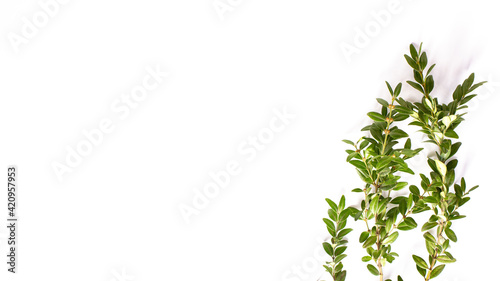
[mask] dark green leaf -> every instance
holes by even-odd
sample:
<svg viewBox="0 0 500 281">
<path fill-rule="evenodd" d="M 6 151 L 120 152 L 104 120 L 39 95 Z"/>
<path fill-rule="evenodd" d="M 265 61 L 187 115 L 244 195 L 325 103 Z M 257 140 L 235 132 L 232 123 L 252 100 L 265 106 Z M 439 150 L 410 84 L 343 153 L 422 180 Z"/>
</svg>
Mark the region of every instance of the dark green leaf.
<svg viewBox="0 0 500 281">
<path fill-rule="evenodd" d="M 323 247 L 325 251 L 329 256 L 333 256 L 333 252 L 334 254 L 332 246 L 327 242 L 324 242 L 323 245 Z"/>
<path fill-rule="evenodd" d="M 369 264 L 368 263 L 367 268 L 369 271 L 371 273 L 376 276 L 380 275 L 379 274 L 379 272 L 377 268 L 371 264 Z"/>
<path fill-rule="evenodd" d="M 385 100 L 381 98 L 377 98 L 377 100 L 382 106 L 387 107 L 389 106 L 389 103 Z"/>
<path fill-rule="evenodd" d="M 408 64 L 414 69 L 419 70 L 419 68 L 417 64 L 410 56 L 406 55 L 404 55 L 405 58 Z"/>
<path fill-rule="evenodd" d="M 434 82 L 433 77 L 434 76 L 430 75 L 426 78 L 425 85 L 425 91 L 426 93 L 430 93 L 433 90 L 434 86 Z"/>
<path fill-rule="evenodd" d="M 394 93 L 392 88 L 388 82 L 387 81 L 385 82 L 388 89 L 391 94 L 391 96 L 394 96 Z"/>
<path fill-rule="evenodd" d="M 401 91 L 402 85 L 402 83 L 399 83 L 394 90 L 394 96 L 397 97 L 398 97 Z"/>
<path fill-rule="evenodd" d="M 413 44 L 410 44 L 410 52 L 412 59 L 416 61 L 418 58 L 418 54 Z"/>
<path fill-rule="evenodd" d="M 408 84 L 414 88 L 422 93 L 424 93 L 424 91 L 421 85 L 412 81 L 407 81 Z"/>
<path fill-rule="evenodd" d="M 356 160 L 352 160 L 348 162 L 353 165 L 357 168 L 359 169 L 366 170 L 366 165 L 362 161 Z"/>
<path fill-rule="evenodd" d="M 408 134 L 405 132 L 399 129 L 392 129 L 389 134 L 393 139 L 398 139 L 408 137 Z"/>
<path fill-rule="evenodd" d="M 425 52 L 423 52 L 420 58 L 420 66 L 422 70 L 426 68 L 425 67 L 427 66 L 427 56 Z"/>
<path fill-rule="evenodd" d="M 379 113 L 375 112 L 370 112 L 366 114 L 372 119 L 372 120 L 381 122 L 385 122 L 386 117 L 385 117 Z"/>
<path fill-rule="evenodd" d="M 342 247 L 337 247 L 334 252 L 336 256 L 340 255 L 340 254 L 344 253 L 347 248 L 347 246 L 340 246 Z"/>
<path fill-rule="evenodd" d="M 419 195 L 420 197 L 420 193 L 418 187 L 414 185 L 411 185 L 409 188 L 411 193 L 412 193 L 418 197 Z"/>
<path fill-rule="evenodd" d="M 427 70 L 427 74 L 425 75 L 428 75 L 432 70 L 435 66 L 435 64 L 434 64 Z"/>
<path fill-rule="evenodd" d="M 409 115 L 413 113 L 414 111 L 408 108 L 398 105 L 395 106 L 395 111 L 403 114 Z"/>
</svg>

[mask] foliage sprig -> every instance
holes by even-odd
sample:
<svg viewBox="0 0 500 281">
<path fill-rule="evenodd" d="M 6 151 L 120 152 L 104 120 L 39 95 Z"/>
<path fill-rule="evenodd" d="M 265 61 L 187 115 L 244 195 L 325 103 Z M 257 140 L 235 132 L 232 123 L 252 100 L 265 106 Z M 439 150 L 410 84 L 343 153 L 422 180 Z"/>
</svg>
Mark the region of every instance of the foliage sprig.
<svg viewBox="0 0 500 281">
<path fill-rule="evenodd" d="M 414 80 L 406 82 L 422 94 L 421 101 L 413 103 L 401 98 L 402 82 L 393 88 L 387 81 L 386 83 L 390 96 L 389 100 L 377 98 L 380 108 L 380 112 L 368 112 L 368 117 L 372 120 L 371 124 L 361 129 L 370 135 L 361 138 L 356 142 L 345 140 L 352 148 L 347 150 L 347 162 L 353 165 L 364 184 L 364 188 L 356 188 L 351 191 L 362 193 L 364 198 L 356 207 L 345 207 L 345 196 L 340 197 L 339 205 L 327 198 L 329 219 L 324 218 L 328 231 L 332 236 L 331 243 L 327 242 L 323 244 L 325 250 L 333 259 L 324 266 L 331 275 L 334 281 L 344 281 L 347 274 L 341 261 L 346 257 L 347 241 L 344 237 L 353 230 L 345 227 L 349 216 L 356 221 L 362 220 L 366 226 L 366 230 L 360 233 L 359 240 L 367 254 L 361 261 L 368 262 L 366 270 L 384 281 L 384 266 L 388 263 L 392 263 L 399 255 L 392 250 L 392 245 L 399 236 L 399 231 L 415 230 L 418 225 L 411 215 L 428 211 L 431 213 L 429 219 L 421 228 L 426 248 L 429 254 L 427 263 L 423 257 L 412 255 L 418 271 L 426 281 L 438 276 L 444 269 L 446 264 L 457 261 L 449 252 L 450 242 L 457 242 L 457 236 L 451 227 L 452 221 L 464 218 L 457 210 L 470 200 L 469 193 L 478 186 L 467 189 L 465 179 L 455 180 L 455 169 L 459 161 L 453 158 L 462 144 L 451 139 L 459 139 L 455 129 L 464 119 L 466 104 L 476 95 L 470 93 L 486 82 L 474 83 L 474 74 L 470 75 L 462 84 L 458 85 L 452 95 L 454 100 L 447 104 L 439 102 L 437 98 L 431 96 L 434 86 L 434 79 L 431 72 L 435 64 L 427 68 L 428 60 L 426 52 L 422 52 L 422 44 L 418 49 L 412 44 L 410 48 L 410 55 L 403 56 L 412 69 Z M 408 160 L 421 152 L 423 148 L 412 148 L 412 142 L 407 133 L 395 124 L 410 117 L 412 125 L 420 127 L 420 131 L 426 135 L 427 141 L 436 145 L 435 157 L 428 158 L 427 162 L 432 171 L 427 176 L 420 172 L 420 187 L 401 180 L 401 173 L 416 174 L 408 165 Z M 391 191 L 406 191 L 406 195 L 391 197 Z M 397 146 L 402 139 L 406 139 L 403 146 Z M 397 280 L 403 281 L 402 277 L 398 275 Z"/>
</svg>

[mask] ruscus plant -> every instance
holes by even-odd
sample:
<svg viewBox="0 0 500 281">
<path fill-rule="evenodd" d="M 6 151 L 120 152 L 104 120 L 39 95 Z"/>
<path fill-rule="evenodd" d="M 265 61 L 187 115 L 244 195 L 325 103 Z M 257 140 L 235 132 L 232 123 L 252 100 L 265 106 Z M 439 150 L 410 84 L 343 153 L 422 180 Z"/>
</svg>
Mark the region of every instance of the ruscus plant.
<svg viewBox="0 0 500 281">
<path fill-rule="evenodd" d="M 368 263 L 366 269 L 381 281 L 392 281 L 384 278 L 384 268 L 387 263 L 391 263 L 399 256 L 391 247 L 402 231 L 413 231 L 419 226 L 412 216 L 419 213 L 429 212 L 428 221 L 420 228 L 423 233 L 423 242 L 429 254 L 427 260 L 417 255 L 411 255 L 417 270 L 425 281 L 437 277 L 444 269 L 447 263 L 452 263 L 456 260 L 449 251 L 451 242 L 457 242 L 457 236 L 452 228 L 452 221 L 466 217 L 459 213 L 459 209 L 470 200 L 469 193 L 479 186 L 467 189 L 465 179 L 456 180 L 454 173 L 459 161 L 454 157 L 462 144 L 458 141 L 457 127 L 464 119 L 466 104 L 476 95 L 470 93 L 486 82 L 474 83 L 474 74 L 470 75 L 463 83 L 457 86 L 452 95 L 453 99 L 450 103 L 440 103 L 437 97 L 431 96 L 434 86 L 434 79 L 431 72 L 435 65 L 428 67 L 427 53 L 422 51 L 422 43 L 418 49 L 411 43 L 410 54 L 404 56 L 413 73 L 414 81 L 407 81 L 408 85 L 420 92 L 421 98 L 420 102 L 410 102 L 401 97 L 402 83 L 393 88 L 387 81 L 386 83 L 390 96 L 388 100 L 377 98 L 380 108 L 380 112 L 368 112 L 368 117 L 372 120 L 371 124 L 361 129 L 368 133 L 357 141 L 343 140 L 353 148 L 347 150 L 347 161 L 354 166 L 363 183 L 362 187 L 351 190 L 363 194 L 363 199 L 356 206 L 346 207 L 346 200 L 343 194 L 338 204 L 327 198 L 329 217 L 323 219 L 332 238 L 323 244 L 325 251 L 332 259 L 323 265 L 335 281 L 345 281 L 347 274 L 341 261 L 346 257 L 347 242 L 346 236 L 353 230 L 346 227 L 349 217 L 356 221 L 362 221 L 367 229 L 359 234 L 359 241 L 367 254 L 361 260 Z M 431 170 L 430 174 L 419 173 L 420 187 L 401 180 L 402 173 L 416 175 L 409 165 L 408 160 L 422 152 L 423 148 L 413 148 L 411 138 L 400 126 L 400 122 L 411 117 L 409 125 L 418 126 L 427 140 L 435 145 L 434 155 L 426 160 Z M 392 191 L 398 191 L 406 195 L 391 196 Z M 397 275 L 397 281 L 403 281 L 403 276 Z"/>
</svg>

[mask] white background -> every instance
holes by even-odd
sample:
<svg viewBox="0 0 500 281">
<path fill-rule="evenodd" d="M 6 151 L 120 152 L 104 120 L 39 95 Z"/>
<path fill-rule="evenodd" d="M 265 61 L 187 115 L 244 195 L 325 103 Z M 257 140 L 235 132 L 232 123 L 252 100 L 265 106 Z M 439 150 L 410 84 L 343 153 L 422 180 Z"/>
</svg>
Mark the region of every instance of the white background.
<svg viewBox="0 0 500 281">
<path fill-rule="evenodd" d="M 358 197 L 349 190 L 362 185 L 353 167 L 346 162 L 344 138 L 356 140 L 364 134 L 358 130 L 370 122 L 365 112 L 379 109 L 374 98 L 388 96 L 384 81 L 395 85 L 412 77 L 403 57 L 410 43 L 423 42 L 431 63 L 435 63 L 435 94 L 448 102 L 454 87 L 474 71 L 478 80 L 490 80 L 489 86 L 480 89 L 463 124 L 457 129 L 463 143 L 458 156 L 457 176 L 465 175 L 469 185 L 481 185 L 461 212 L 468 217 L 453 224 L 459 239 L 451 251 L 459 262 L 448 266 L 438 280 L 494 280 L 498 274 L 495 254 L 500 249 L 497 242 L 498 165 L 496 165 L 498 132 L 499 50 L 498 28 L 500 21 L 494 1 L 342 1 L 312 0 L 304 1 L 222 0 L 232 8 L 223 13 L 214 9 L 214 1 L 118 1 L 72 0 L 59 5 L 51 17 L 17 45 L 12 43 L 13 36 L 22 37 L 26 24 L 45 11 L 36 0 L 1 1 L 0 6 L 0 111 L 2 180 L 6 183 L 6 166 L 16 164 L 19 170 L 18 275 L 7 273 L 6 256 L 7 228 L 0 228 L 0 280 L 66 280 L 81 281 L 211 280 L 316 281 L 324 270 L 314 257 L 327 233 L 321 218 L 326 216 L 325 196 L 337 200 L 345 192 L 349 206 L 357 203 Z M 426 254 L 421 233 L 402 233 L 393 248 L 402 256 L 386 268 L 387 279 L 402 274 L 406 280 L 421 280 L 409 255 L 413 253 Z M 86 140 L 82 130 L 94 130 L 108 117 L 115 128 L 59 181 L 53 167 L 54 163 L 66 164 L 67 150 Z M 240 172 L 187 223 L 179 208 L 192 205 L 196 192 L 214 180 L 208 175 L 223 170 L 228 163 L 238 163 Z M 148 74 L 147 66 L 171 73 L 125 118 L 110 107 L 123 95 L 127 96 Z M 251 158 L 237 147 L 250 147 L 247 139 L 267 132 L 276 112 L 285 109 L 295 117 Z M 355 227 L 345 263 L 349 280 L 376 280 L 360 261 L 357 222 L 349 225 Z M 417 101 L 419 94 L 404 84 L 402 97 Z M 358 48 L 356 53 L 346 57 L 340 46 L 344 43 Z M 0 193 L 2 221 L 6 216 L 6 189 Z M 369 28 L 363 45 L 354 41 Z M 423 160 L 414 161 L 417 170 L 426 166 Z M 391 15 L 377 22 L 375 14 Z"/>
</svg>

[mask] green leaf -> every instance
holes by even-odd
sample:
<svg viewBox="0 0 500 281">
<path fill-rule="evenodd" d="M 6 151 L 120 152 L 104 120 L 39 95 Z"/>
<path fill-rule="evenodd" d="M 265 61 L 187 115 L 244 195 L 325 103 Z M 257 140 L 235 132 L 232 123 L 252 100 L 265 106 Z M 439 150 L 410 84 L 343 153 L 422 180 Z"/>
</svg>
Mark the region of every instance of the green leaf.
<svg viewBox="0 0 500 281">
<path fill-rule="evenodd" d="M 370 128 L 370 133 L 377 141 L 382 142 L 383 142 L 384 139 L 382 135 L 381 130 L 372 125 Z"/>
<path fill-rule="evenodd" d="M 452 263 L 456 262 L 456 259 L 454 258 L 450 258 L 449 256 L 445 255 L 441 255 L 437 257 L 437 260 L 442 263 Z"/>
<path fill-rule="evenodd" d="M 377 268 L 371 264 L 369 264 L 368 263 L 367 268 L 369 271 L 371 273 L 376 276 L 379 276 L 379 272 Z"/>
<path fill-rule="evenodd" d="M 335 232 L 335 227 L 334 223 L 330 220 L 326 218 L 323 218 L 323 220 L 327 226 L 327 227 L 331 229 Z"/>
<path fill-rule="evenodd" d="M 414 111 L 408 108 L 398 105 L 395 106 L 395 111 L 401 113 L 401 114 L 410 115 L 414 113 Z"/>
<path fill-rule="evenodd" d="M 398 129 L 392 129 L 389 134 L 393 139 L 397 139 L 404 138 L 408 137 L 408 134 L 402 130 Z"/>
<path fill-rule="evenodd" d="M 328 212 L 328 214 L 331 220 L 334 221 L 338 221 L 338 213 L 335 212 L 331 209 L 329 209 Z"/>
<path fill-rule="evenodd" d="M 416 266 L 417 270 L 424 278 L 426 277 L 426 273 L 427 273 L 426 269 L 420 268 L 417 264 Z"/>
<path fill-rule="evenodd" d="M 398 281 L 404 281 L 402 277 L 398 275 Z"/>
<path fill-rule="evenodd" d="M 372 257 L 370 256 L 363 256 L 361 260 L 364 262 L 368 262 L 372 260 Z"/>
<path fill-rule="evenodd" d="M 372 119 L 372 120 L 382 122 L 386 121 L 384 116 L 379 113 L 375 112 L 370 112 L 366 114 Z"/>
<path fill-rule="evenodd" d="M 446 265 L 440 265 L 436 267 L 431 271 L 430 275 L 430 279 L 432 279 L 436 277 L 444 270 L 445 266 Z"/>
<path fill-rule="evenodd" d="M 391 96 L 394 96 L 394 93 L 392 88 L 388 82 L 387 81 L 385 82 L 388 89 L 391 94 Z"/>
<path fill-rule="evenodd" d="M 349 144 L 353 146 L 355 146 L 355 145 L 352 141 L 344 139 L 343 141 L 342 139 L 343 142 Z"/>
<path fill-rule="evenodd" d="M 337 273 L 341 271 L 342 271 L 343 267 L 343 264 L 341 263 L 339 263 L 335 266 L 334 271 L 336 273 Z"/>
<path fill-rule="evenodd" d="M 423 52 L 420 58 L 420 66 L 422 70 L 426 68 L 425 67 L 427 66 L 427 56 L 425 52 Z"/>
<path fill-rule="evenodd" d="M 418 266 L 421 268 L 426 269 L 428 269 L 428 266 L 424 259 L 421 258 L 421 257 L 414 255 L 412 255 L 413 259 L 417 265 Z"/>
<path fill-rule="evenodd" d="M 426 231 L 431 229 L 438 225 L 438 223 L 434 222 L 426 222 L 422 227 L 421 231 L 422 229 L 422 231 Z"/>
<path fill-rule="evenodd" d="M 392 161 L 392 157 L 386 156 L 382 156 L 382 159 L 381 157 L 376 165 L 376 169 L 379 170 L 380 170 L 387 167 L 390 163 Z"/>
<path fill-rule="evenodd" d="M 432 91 L 434 87 L 434 82 L 433 77 L 434 76 L 430 75 L 426 78 L 425 84 L 426 82 L 425 87 L 425 92 L 428 93 L 432 92 Z"/>
<path fill-rule="evenodd" d="M 398 84 L 394 90 L 394 96 L 397 97 L 398 97 L 401 91 L 402 87 L 402 83 L 398 83 Z"/>
<path fill-rule="evenodd" d="M 385 238 L 382 242 L 384 244 L 390 244 L 392 243 L 398 238 L 399 234 L 398 232 L 395 232 Z"/>
<path fill-rule="evenodd" d="M 341 255 L 347 248 L 347 246 L 340 246 L 342 247 L 337 247 L 334 252 L 336 256 Z"/>
<path fill-rule="evenodd" d="M 370 236 L 363 244 L 362 248 L 366 248 L 370 246 L 371 246 L 376 243 L 377 239 L 377 237 L 375 236 Z"/>
<path fill-rule="evenodd" d="M 345 281 L 346 277 L 346 272 L 345 270 L 336 274 L 339 274 L 337 275 L 336 275 L 335 280 L 338 281 L 336 280 L 341 281 Z"/>
<path fill-rule="evenodd" d="M 457 237 L 453 230 L 452 230 L 449 228 L 445 228 L 445 233 L 450 240 L 454 242 L 457 242 Z"/>
<path fill-rule="evenodd" d="M 472 92 L 473 91 L 480 86 L 488 82 L 484 81 L 473 85 L 469 90 L 468 92 Z"/>
<path fill-rule="evenodd" d="M 412 193 L 418 197 L 419 195 L 420 197 L 420 193 L 418 187 L 414 185 L 411 185 L 409 188 L 411 193 Z"/>
<path fill-rule="evenodd" d="M 357 168 L 361 169 L 366 170 L 366 166 L 365 165 L 362 161 L 356 160 L 351 160 L 349 163 L 353 165 Z"/>
<path fill-rule="evenodd" d="M 329 205 L 332 209 L 333 211 L 337 212 L 338 208 L 337 204 L 330 199 L 327 198 L 325 199 Z"/>
<path fill-rule="evenodd" d="M 431 65 L 429 69 L 428 68 L 426 76 L 429 75 L 429 74 L 435 66 L 435 64 Z"/>
<path fill-rule="evenodd" d="M 406 55 L 404 55 L 405 58 L 407 62 L 413 69 L 418 70 L 419 70 L 419 68 L 417 64 L 410 56 Z"/>
<path fill-rule="evenodd" d="M 346 254 L 342 254 L 340 255 L 335 257 L 334 262 L 334 263 L 338 263 L 339 262 L 346 257 L 348 256 Z"/>
<path fill-rule="evenodd" d="M 407 208 L 407 204 L 406 200 L 401 200 L 399 203 L 399 209 L 400 213 L 404 216 L 406 215 Z"/>
<path fill-rule="evenodd" d="M 343 211 L 345 208 L 345 197 L 343 194 L 340 200 L 339 205 L 338 204 L 339 211 Z"/>
<path fill-rule="evenodd" d="M 418 54 L 413 44 L 410 44 L 410 52 L 412 59 L 416 61 L 418 58 Z"/>
<path fill-rule="evenodd" d="M 435 251 L 436 245 L 430 241 L 428 240 L 425 241 L 426 249 L 428 252 L 430 256 L 434 256 L 435 255 Z"/>
<path fill-rule="evenodd" d="M 334 254 L 332 246 L 329 244 L 331 243 L 325 242 L 323 243 L 323 247 L 325 251 L 329 256 L 333 256 L 333 252 Z"/>
<path fill-rule="evenodd" d="M 353 192 L 357 192 L 355 193 L 363 192 L 363 190 L 359 188 L 356 188 L 351 191 Z"/>
<path fill-rule="evenodd" d="M 437 242 L 435 238 L 431 233 L 427 232 L 423 235 L 425 239 L 426 240 L 432 242 L 433 244 L 437 244 L 435 243 Z"/>
<path fill-rule="evenodd" d="M 417 227 L 418 226 L 414 219 L 410 217 L 408 217 L 404 219 L 404 221 L 407 225 L 413 229 Z"/>
<path fill-rule="evenodd" d="M 376 99 L 382 106 L 387 107 L 389 106 L 389 103 L 385 100 L 381 98 L 378 98 Z"/>
<path fill-rule="evenodd" d="M 408 84 L 414 88 L 422 93 L 424 93 L 424 91 L 421 85 L 412 81 L 407 81 Z"/>
<path fill-rule="evenodd" d="M 424 202 L 429 203 L 435 204 L 439 203 L 438 199 L 434 198 L 436 197 L 430 196 L 426 196 L 428 197 L 424 197 L 423 200 Z"/>
<path fill-rule="evenodd" d="M 343 237 L 345 236 L 353 230 L 354 229 L 347 228 L 345 229 L 344 229 L 338 232 L 337 238 L 338 237 Z"/>
<path fill-rule="evenodd" d="M 370 232 L 365 231 L 361 233 L 359 239 L 359 243 L 362 243 L 366 241 L 370 234 L 368 233 Z"/>
</svg>

